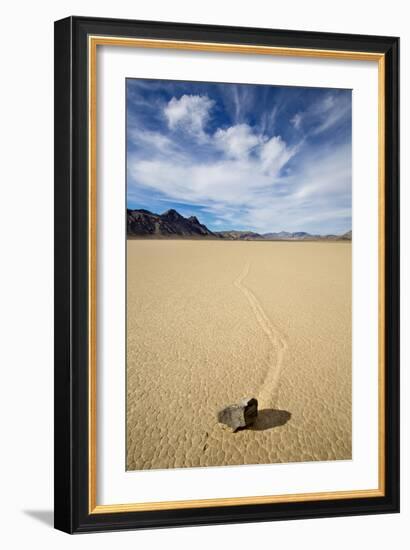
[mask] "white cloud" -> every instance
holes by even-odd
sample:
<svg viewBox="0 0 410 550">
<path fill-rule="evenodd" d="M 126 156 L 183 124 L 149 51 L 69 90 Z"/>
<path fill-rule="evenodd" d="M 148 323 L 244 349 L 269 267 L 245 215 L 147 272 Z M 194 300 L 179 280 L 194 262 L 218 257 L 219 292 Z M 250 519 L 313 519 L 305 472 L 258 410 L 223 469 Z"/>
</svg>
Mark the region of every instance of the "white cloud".
<svg viewBox="0 0 410 550">
<path fill-rule="evenodd" d="M 274 136 L 261 146 L 260 155 L 263 170 L 267 173 L 273 176 L 277 176 L 282 168 L 290 159 L 295 154 L 297 147 L 289 148 L 280 136 Z"/>
<path fill-rule="evenodd" d="M 263 138 L 253 133 L 251 128 L 246 124 L 239 124 L 225 129 L 218 129 L 214 136 L 216 147 L 221 150 L 230 158 L 239 158 L 247 157 L 250 151 L 259 144 L 263 142 Z"/>
<path fill-rule="evenodd" d="M 200 139 L 205 137 L 204 129 L 209 118 L 210 112 L 215 102 L 207 96 L 191 95 L 183 95 L 178 99 L 173 97 L 164 108 L 164 113 L 169 127 L 172 131 L 179 128 L 196 136 Z"/>
<path fill-rule="evenodd" d="M 296 152 L 296 148 L 289 148 L 280 136 L 275 136 L 270 139 L 266 135 L 254 133 L 250 126 L 246 124 L 239 124 L 226 129 L 218 129 L 214 136 L 215 144 L 217 148 L 223 151 L 228 158 L 246 160 L 251 153 L 260 161 L 257 165 L 253 166 L 256 173 L 262 171 L 271 176 L 276 177 L 282 168 Z"/>
</svg>

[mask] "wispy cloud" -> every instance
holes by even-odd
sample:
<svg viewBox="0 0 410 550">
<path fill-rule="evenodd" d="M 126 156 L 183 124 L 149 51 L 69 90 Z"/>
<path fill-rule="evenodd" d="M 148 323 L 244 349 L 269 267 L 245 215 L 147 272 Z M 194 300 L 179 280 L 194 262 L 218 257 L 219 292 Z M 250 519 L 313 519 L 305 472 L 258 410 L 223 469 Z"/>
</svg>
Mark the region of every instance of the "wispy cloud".
<svg viewBox="0 0 410 550">
<path fill-rule="evenodd" d="M 299 129 L 306 123 L 309 130 L 312 135 L 318 135 L 336 126 L 345 119 L 349 120 L 351 113 L 351 99 L 350 94 L 343 94 L 332 92 L 328 92 L 310 105 L 304 112 L 299 112 L 295 114 L 291 121 L 295 128 Z"/>
<path fill-rule="evenodd" d="M 300 112 L 296 113 L 295 114 L 290 120 L 290 122 L 296 129 L 300 129 L 302 123 L 303 117 L 303 116 Z"/>
</svg>

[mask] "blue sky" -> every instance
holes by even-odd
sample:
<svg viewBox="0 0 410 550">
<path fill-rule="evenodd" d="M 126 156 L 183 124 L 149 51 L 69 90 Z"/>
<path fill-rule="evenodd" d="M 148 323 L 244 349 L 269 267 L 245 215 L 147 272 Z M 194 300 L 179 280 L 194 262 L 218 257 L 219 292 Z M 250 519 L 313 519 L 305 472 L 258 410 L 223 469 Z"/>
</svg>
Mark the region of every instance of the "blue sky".
<svg viewBox="0 0 410 550">
<path fill-rule="evenodd" d="M 132 79 L 127 79 L 127 208 L 144 208 L 159 214 L 172 207 L 185 216 L 195 215 L 212 230 L 251 230 L 263 233 L 273 231 L 305 231 L 322 234 L 333 233 L 339 234 L 351 229 L 351 91 L 335 89 Z"/>
</svg>

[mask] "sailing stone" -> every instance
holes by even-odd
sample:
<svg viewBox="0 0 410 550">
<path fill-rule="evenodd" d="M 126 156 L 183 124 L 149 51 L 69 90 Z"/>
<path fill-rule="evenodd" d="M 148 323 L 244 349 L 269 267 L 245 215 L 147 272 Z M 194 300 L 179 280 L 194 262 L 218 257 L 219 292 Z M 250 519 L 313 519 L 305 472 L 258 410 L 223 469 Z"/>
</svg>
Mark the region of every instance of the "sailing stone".
<svg viewBox="0 0 410 550">
<path fill-rule="evenodd" d="M 258 402 L 256 398 L 243 398 L 238 403 L 229 405 L 220 410 L 217 414 L 217 421 L 228 426 L 232 429 L 233 433 L 240 428 L 244 428 L 252 424 L 256 420 L 258 412 Z"/>
</svg>

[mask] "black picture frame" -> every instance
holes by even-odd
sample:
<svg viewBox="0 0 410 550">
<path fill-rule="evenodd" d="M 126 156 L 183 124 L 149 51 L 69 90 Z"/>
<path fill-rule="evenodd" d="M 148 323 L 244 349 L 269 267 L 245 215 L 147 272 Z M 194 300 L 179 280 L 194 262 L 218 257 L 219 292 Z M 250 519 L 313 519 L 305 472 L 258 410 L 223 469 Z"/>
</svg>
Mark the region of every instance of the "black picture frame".
<svg viewBox="0 0 410 550">
<path fill-rule="evenodd" d="M 369 36 L 189 24 L 76 17 L 69 17 L 55 23 L 55 415 L 55 528 L 69 533 L 180 526 L 251 522 L 399 512 L 399 39 L 395 37 Z M 88 136 L 88 55 L 87 42 L 90 35 L 279 47 L 352 52 L 375 52 L 383 55 L 385 62 L 385 173 L 384 230 L 385 252 L 385 355 L 384 359 L 385 393 L 384 421 L 385 425 L 385 489 L 383 497 L 335 499 L 181 509 L 90 513 L 89 474 L 89 331 L 89 249 Z"/>
</svg>

